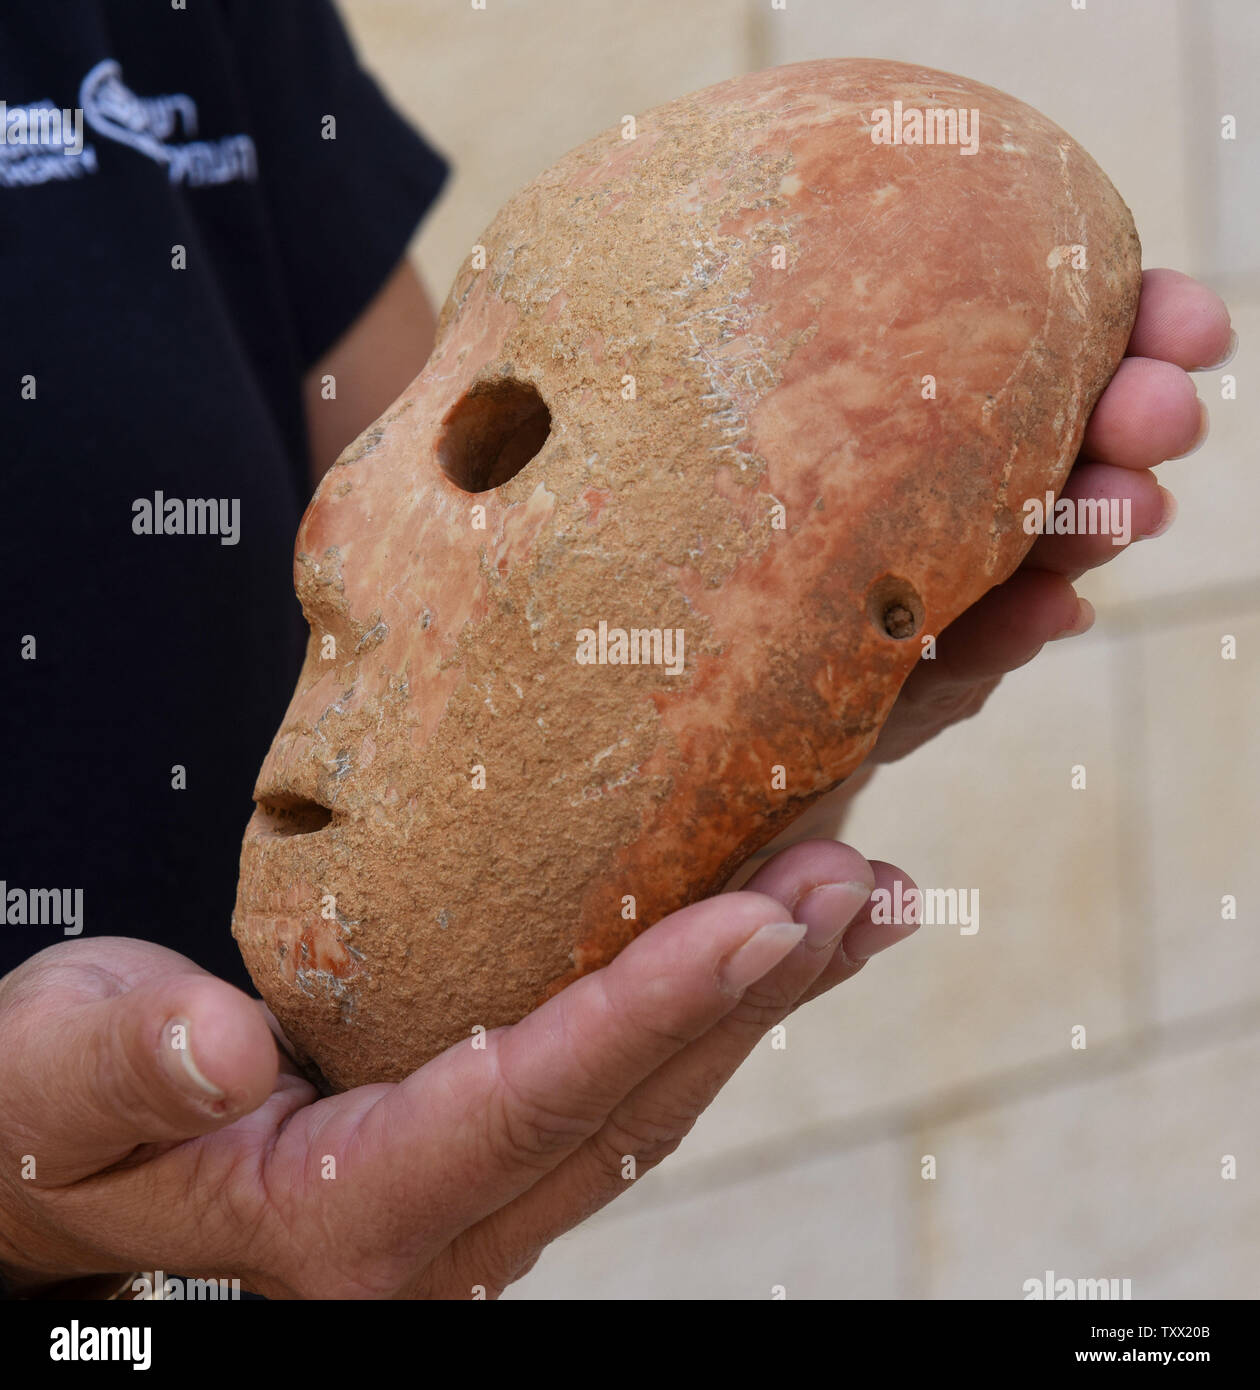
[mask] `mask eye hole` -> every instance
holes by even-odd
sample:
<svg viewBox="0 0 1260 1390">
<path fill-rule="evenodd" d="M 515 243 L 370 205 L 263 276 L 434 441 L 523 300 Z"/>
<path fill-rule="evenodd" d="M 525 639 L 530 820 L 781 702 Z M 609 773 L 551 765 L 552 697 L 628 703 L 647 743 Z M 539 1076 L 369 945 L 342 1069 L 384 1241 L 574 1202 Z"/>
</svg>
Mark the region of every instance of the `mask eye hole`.
<svg viewBox="0 0 1260 1390">
<path fill-rule="evenodd" d="M 880 633 L 895 640 L 901 641 L 916 636 L 924 623 L 924 606 L 918 593 L 907 580 L 887 574 L 875 582 L 867 592 L 867 611 L 869 619 Z"/>
<path fill-rule="evenodd" d="M 475 384 L 447 415 L 438 445 L 438 461 L 449 481 L 466 492 L 479 493 L 497 488 L 520 472 L 545 444 L 551 432 L 551 413 L 533 384 L 508 377 Z"/>
</svg>

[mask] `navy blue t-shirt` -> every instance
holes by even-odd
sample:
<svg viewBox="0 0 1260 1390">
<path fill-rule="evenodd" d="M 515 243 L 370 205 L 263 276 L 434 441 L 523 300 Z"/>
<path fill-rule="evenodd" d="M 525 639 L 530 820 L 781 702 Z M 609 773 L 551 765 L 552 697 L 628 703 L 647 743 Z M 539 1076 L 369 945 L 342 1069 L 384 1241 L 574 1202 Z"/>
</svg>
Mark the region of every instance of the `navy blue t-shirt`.
<svg viewBox="0 0 1260 1390">
<path fill-rule="evenodd" d="M 444 182 L 446 163 L 396 114 L 358 63 L 333 8 L 321 0 L 192 0 L 183 11 L 152 0 L 5 0 L 0 22 L 0 442 L 5 504 L 0 519 L 4 776 L 0 799 L 0 971 L 71 935 L 119 934 L 157 940 L 240 985 L 248 982 L 229 931 L 241 837 L 259 764 L 282 717 L 300 664 L 305 629 L 292 589 L 292 541 L 310 490 L 301 377 L 355 320 L 403 256 L 411 233 Z"/>
</svg>

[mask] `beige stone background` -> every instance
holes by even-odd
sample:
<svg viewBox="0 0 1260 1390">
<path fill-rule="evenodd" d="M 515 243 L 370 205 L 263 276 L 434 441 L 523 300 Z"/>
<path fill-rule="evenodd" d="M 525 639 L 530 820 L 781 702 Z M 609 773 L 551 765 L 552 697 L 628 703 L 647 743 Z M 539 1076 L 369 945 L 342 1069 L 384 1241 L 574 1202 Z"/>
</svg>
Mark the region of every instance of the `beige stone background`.
<svg viewBox="0 0 1260 1390">
<path fill-rule="evenodd" d="M 981 716 L 877 777 L 862 795 L 843 836 L 866 854 L 899 862 L 923 885 L 980 888 L 980 932 L 931 926 L 789 1022 L 785 1051 L 761 1044 L 675 1156 L 612 1206 L 554 1245 L 509 1297 L 768 1298 L 777 1284 L 791 1297 L 1021 1298 L 1024 1280 L 1043 1275 L 1131 1278 L 1134 1297 L 1260 1297 L 1260 856 L 1256 853 L 1260 580 L 1257 378 L 1260 373 L 1260 83 L 1260 6 L 1238 0 L 988 0 L 670 0 L 486 0 L 341 0 L 368 66 L 457 166 L 451 189 L 418 240 L 417 257 L 439 296 L 482 228 L 510 193 L 580 140 L 658 102 L 747 70 L 815 57 L 884 56 L 939 66 L 1007 89 L 1055 118 L 1095 155 L 1133 209 L 1150 265 L 1196 273 L 1228 298 L 1242 346 L 1230 367 L 1238 399 L 1222 400 L 1225 370 L 1196 377 L 1212 416 L 1212 437 L 1198 455 L 1159 470 L 1182 504 L 1175 529 L 1083 582 L 1100 615 L 1091 634 L 1055 646 L 1005 682 Z M 1237 117 L 1238 140 L 1219 138 L 1221 115 Z M 1087 789 L 1070 789 L 1074 764 L 1086 765 Z M 1224 894 L 1237 896 L 1237 920 L 1222 920 Z M 1237 638 L 1237 660 L 1221 659 L 1224 635 Z M 1236 1156 L 1237 1179 L 1222 1179 L 1223 1156 Z M 1087 1029 L 1085 1051 L 1069 1046 L 1076 1025 Z M 938 1176 L 920 1176 L 930 1153 Z"/>
</svg>

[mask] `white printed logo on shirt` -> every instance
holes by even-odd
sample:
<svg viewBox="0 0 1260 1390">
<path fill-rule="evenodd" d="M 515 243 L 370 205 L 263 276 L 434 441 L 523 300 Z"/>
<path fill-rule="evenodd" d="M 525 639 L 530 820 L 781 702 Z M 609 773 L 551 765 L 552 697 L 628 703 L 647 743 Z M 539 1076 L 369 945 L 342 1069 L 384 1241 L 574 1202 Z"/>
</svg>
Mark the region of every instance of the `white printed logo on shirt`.
<svg viewBox="0 0 1260 1390">
<path fill-rule="evenodd" d="M 197 134 L 197 104 L 182 92 L 142 99 L 122 82 L 120 64 L 108 58 L 89 71 L 80 87 L 80 102 L 89 125 L 101 136 L 129 145 L 158 162 L 167 164 L 170 182 L 199 186 L 242 180 L 251 181 L 257 177 L 256 148 L 249 135 L 228 135 L 214 141 L 190 140 L 180 143 L 167 143 L 179 124 L 187 135 Z"/>
<path fill-rule="evenodd" d="M 101 137 L 127 145 L 167 168 L 169 181 L 194 187 L 257 179 L 257 151 L 252 138 L 243 133 L 212 140 L 171 140 L 176 133 L 196 137 L 199 118 L 195 101 L 183 92 L 141 98 L 123 82 L 120 63 L 110 58 L 95 65 L 80 83 L 79 107 L 71 111 L 56 108 L 47 100 L 0 110 L 0 186 L 26 186 L 98 172 L 96 149 L 82 140 L 83 121 Z"/>
</svg>

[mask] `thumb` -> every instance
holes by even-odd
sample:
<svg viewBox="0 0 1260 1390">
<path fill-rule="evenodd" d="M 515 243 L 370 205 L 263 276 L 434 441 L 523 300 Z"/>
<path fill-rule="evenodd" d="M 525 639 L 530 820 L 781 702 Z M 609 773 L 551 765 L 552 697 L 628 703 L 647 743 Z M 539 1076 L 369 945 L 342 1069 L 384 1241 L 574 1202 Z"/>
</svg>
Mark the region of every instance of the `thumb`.
<svg viewBox="0 0 1260 1390">
<path fill-rule="evenodd" d="M 67 1001 L 56 986 L 36 993 L 18 1020 L 4 1019 L 0 1095 L 12 1123 L 11 1137 L 19 1137 L 35 1161 L 35 1180 L 41 1185 L 64 1185 L 120 1162 L 141 1145 L 177 1142 L 219 1129 L 259 1106 L 273 1090 L 277 1072 L 276 1044 L 258 1006 L 242 992 L 177 956 L 171 965 L 104 999 Z"/>
</svg>

